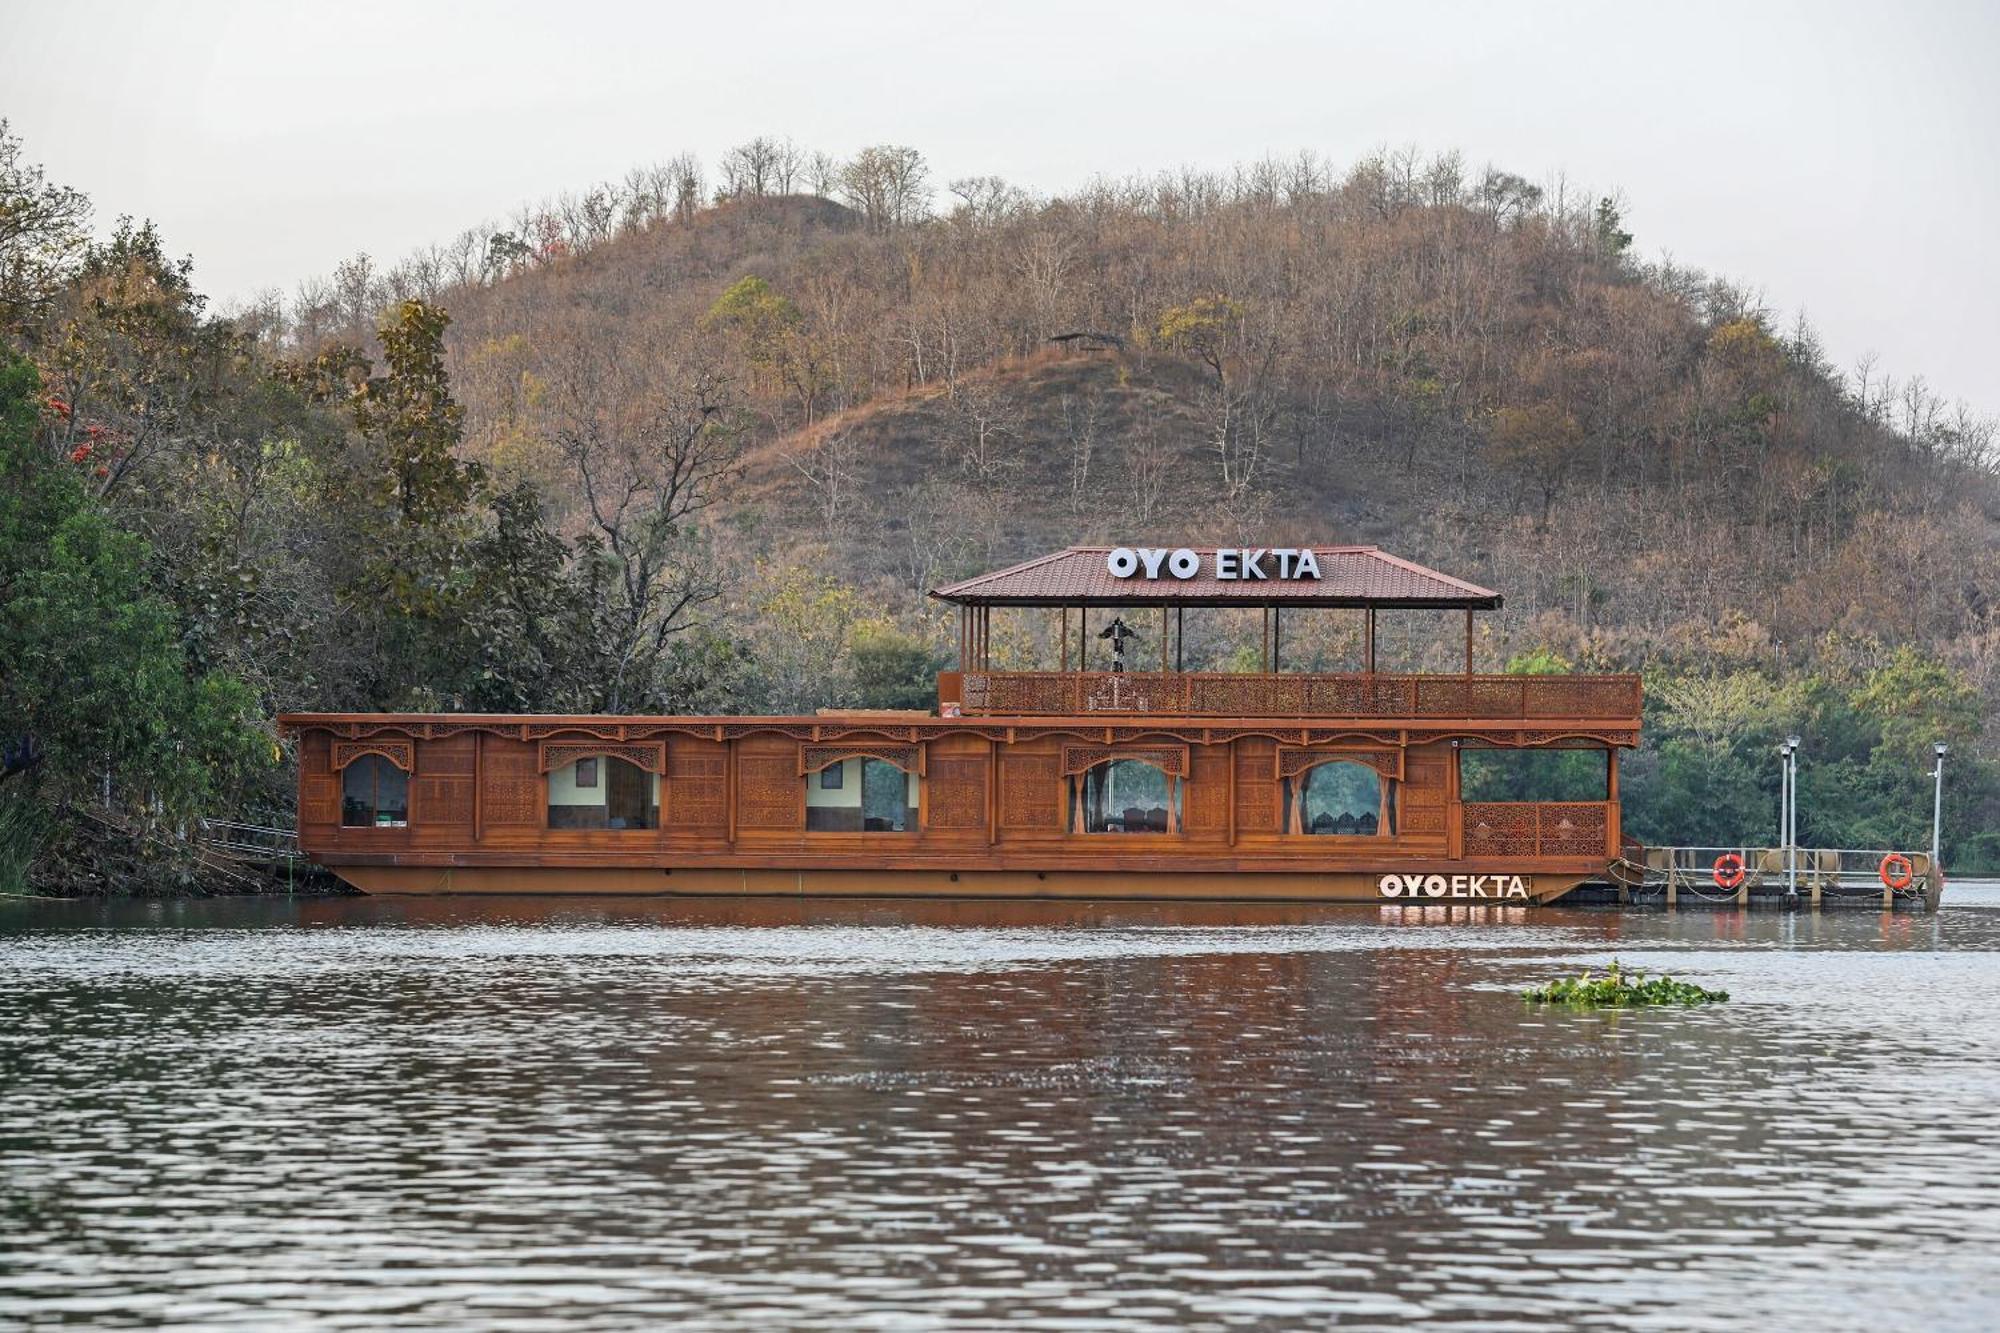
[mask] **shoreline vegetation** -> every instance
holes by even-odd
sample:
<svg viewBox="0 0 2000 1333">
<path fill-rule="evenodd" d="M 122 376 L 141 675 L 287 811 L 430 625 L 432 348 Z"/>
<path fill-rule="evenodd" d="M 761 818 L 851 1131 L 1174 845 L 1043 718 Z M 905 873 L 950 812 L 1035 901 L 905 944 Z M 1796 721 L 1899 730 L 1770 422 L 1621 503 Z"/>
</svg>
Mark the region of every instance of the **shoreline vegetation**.
<svg viewBox="0 0 2000 1333">
<path fill-rule="evenodd" d="M 926 588 L 1070 542 L 1375 543 L 1506 591 L 1475 646 L 1479 670 L 1644 672 L 1646 744 L 1621 768 L 1626 829 L 1647 842 L 1758 845 L 1776 825 L 1779 739 L 1801 734 L 1800 836 L 1805 845 L 1927 846 L 1930 745 L 1950 743 L 1944 860 L 1960 874 L 2000 869 L 2000 770 L 1985 722 L 2000 695 L 2000 495 L 1993 423 L 1865 365 L 1837 370 L 1803 323 L 1786 324 L 1733 284 L 1639 257 L 1618 200 L 1440 157 L 1384 153 L 1343 168 L 1311 156 L 1119 181 L 1039 198 L 988 176 L 935 183 L 916 149 L 878 145 L 843 159 L 760 138 L 707 165 L 686 155 L 472 230 L 390 267 L 359 254 L 331 275 L 218 314 L 152 223 L 94 224 L 91 200 L 51 180 L 0 120 L 0 893 L 224 892 L 192 837 L 200 818 L 291 808 L 293 767 L 270 719 L 280 711 L 808 712 L 820 706 L 929 707 L 953 634 Z M 1254 668 L 1256 627 L 1222 611 L 1188 617 L 1189 670 Z M 1333 613 L 1285 625 L 1288 668 L 1352 670 L 1360 627 Z M 1383 670 L 1445 669 L 1464 647 L 1422 617 L 1383 617 Z M 995 619 L 996 667 L 1052 662 L 1052 627 L 1029 617 Z"/>
</svg>

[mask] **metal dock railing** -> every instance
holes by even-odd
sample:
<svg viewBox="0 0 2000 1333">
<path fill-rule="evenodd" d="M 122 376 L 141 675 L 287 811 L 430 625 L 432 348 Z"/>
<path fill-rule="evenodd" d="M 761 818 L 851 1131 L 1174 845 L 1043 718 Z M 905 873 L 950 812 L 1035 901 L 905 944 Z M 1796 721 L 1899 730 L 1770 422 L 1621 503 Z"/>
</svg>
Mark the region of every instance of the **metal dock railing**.
<svg viewBox="0 0 2000 1333">
<path fill-rule="evenodd" d="M 1884 908 L 1919 905 L 1934 910 L 1944 879 L 1928 853 L 1879 848 L 1785 848 L 1744 844 L 1733 846 L 1631 848 L 1610 867 L 1610 879 L 1619 888 L 1621 900 L 1638 901 L 1660 898 L 1673 907 L 1683 898 L 1714 904 L 1748 905 L 1778 901 L 1814 909 L 1830 902 L 1852 903 L 1877 902 Z M 1906 872 L 1908 883 L 1896 883 Z"/>
</svg>

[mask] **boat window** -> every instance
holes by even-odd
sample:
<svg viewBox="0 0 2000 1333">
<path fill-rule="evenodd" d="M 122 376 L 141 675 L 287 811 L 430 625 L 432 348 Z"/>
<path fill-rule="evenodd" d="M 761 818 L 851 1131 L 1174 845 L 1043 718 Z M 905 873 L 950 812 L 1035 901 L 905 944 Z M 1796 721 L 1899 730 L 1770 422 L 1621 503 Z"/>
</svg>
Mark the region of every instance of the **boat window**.
<svg viewBox="0 0 2000 1333">
<path fill-rule="evenodd" d="M 1385 782 L 1372 766 L 1352 761 L 1330 761 L 1316 765 L 1283 782 L 1287 830 L 1310 835 L 1375 836 L 1394 833 L 1394 784 Z"/>
<path fill-rule="evenodd" d="M 1476 748 L 1468 745 L 1459 751 L 1460 797 L 1465 802 L 1603 802 L 1609 800 L 1608 751 L 1602 748 L 1548 749 Z"/>
<path fill-rule="evenodd" d="M 836 762 L 806 777 L 806 830 L 830 832 L 916 832 L 918 825 L 920 778 L 885 760 L 858 756 Z"/>
<path fill-rule="evenodd" d="M 551 829 L 647 830 L 659 828 L 659 776 L 616 756 L 591 756 L 554 769 L 548 775 L 547 826 Z"/>
<path fill-rule="evenodd" d="M 342 825 L 348 827 L 406 827 L 408 822 L 408 775 L 384 757 L 376 754 L 365 754 L 351 761 L 342 772 Z"/>
<path fill-rule="evenodd" d="M 1071 780 L 1072 831 L 1090 833 L 1155 833 L 1180 832 L 1181 826 L 1179 780 L 1152 763 L 1134 759 L 1118 759 L 1097 764 Z"/>
</svg>

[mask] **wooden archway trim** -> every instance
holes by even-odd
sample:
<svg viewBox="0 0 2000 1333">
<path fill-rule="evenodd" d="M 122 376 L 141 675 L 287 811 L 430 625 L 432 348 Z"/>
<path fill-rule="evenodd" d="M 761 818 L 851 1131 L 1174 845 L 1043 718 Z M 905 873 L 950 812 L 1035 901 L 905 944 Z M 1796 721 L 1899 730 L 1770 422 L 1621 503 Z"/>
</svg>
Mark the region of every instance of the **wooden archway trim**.
<svg viewBox="0 0 2000 1333">
<path fill-rule="evenodd" d="M 1313 767 L 1330 762 L 1352 762 L 1366 765 L 1385 778 L 1396 781 L 1404 780 L 1404 749 L 1279 746 L 1275 758 L 1274 777 L 1280 779 L 1295 777 Z"/>
<path fill-rule="evenodd" d="M 601 756 L 620 759 L 650 773 L 664 775 L 666 770 L 664 741 L 630 742 L 621 744 L 592 740 L 544 741 L 539 748 L 538 770 L 544 773 L 567 766 L 579 759 Z"/>
<path fill-rule="evenodd" d="M 364 755 L 372 754 L 379 756 L 406 773 L 414 774 L 414 741 L 382 740 L 372 739 L 364 741 L 335 741 L 332 746 L 331 765 L 333 771 L 339 772 Z"/>
<path fill-rule="evenodd" d="M 839 745 L 809 745 L 801 747 L 800 774 L 810 775 L 851 758 L 874 758 L 890 764 L 907 773 L 924 774 L 926 747 L 917 745 L 873 745 L 864 743 Z"/>
<path fill-rule="evenodd" d="M 1186 745 L 1152 746 L 1115 745 L 1064 745 L 1062 753 L 1062 776 L 1069 776 L 1084 772 L 1100 764 L 1120 760 L 1134 760 L 1155 766 L 1171 776 L 1185 778 L 1189 772 L 1189 751 Z"/>
</svg>

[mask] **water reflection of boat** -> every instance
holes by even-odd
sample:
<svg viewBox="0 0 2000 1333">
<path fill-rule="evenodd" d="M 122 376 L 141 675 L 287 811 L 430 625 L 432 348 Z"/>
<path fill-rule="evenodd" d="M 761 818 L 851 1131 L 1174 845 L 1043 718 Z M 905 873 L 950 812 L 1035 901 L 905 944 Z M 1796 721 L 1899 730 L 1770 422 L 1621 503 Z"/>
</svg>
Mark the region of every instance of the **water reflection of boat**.
<svg viewBox="0 0 2000 1333">
<path fill-rule="evenodd" d="M 1641 688 L 1637 676 L 1483 675 L 1472 672 L 1474 612 L 1500 606 L 1498 594 L 1364 546 L 1259 551 L 1072 548 L 933 592 L 960 611 L 958 668 L 940 675 L 937 710 L 728 717 L 299 714 L 281 720 L 300 743 L 300 845 L 316 860 L 367 892 L 564 892 L 1543 903 L 1602 873 L 1620 847 L 1617 752 L 1638 742 Z M 1384 609 L 1463 614 L 1463 671 L 1387 673 L 1377 670 L 1376 617 Z M 1211 607 L 1262 613 L 1256 671 L 1184 671 L 1186 614 Z M 1353 616 L 1361 635 L 1357 671 L 1285 670 L 1285 628 L 1305 614 Z M 991 655 L 993 612 L 1024 608 L 1059 618 L 1052 670 L 996 670 Z M 1150 634 L 1158 662 L 1136 660 Z"/>
</svg>

